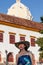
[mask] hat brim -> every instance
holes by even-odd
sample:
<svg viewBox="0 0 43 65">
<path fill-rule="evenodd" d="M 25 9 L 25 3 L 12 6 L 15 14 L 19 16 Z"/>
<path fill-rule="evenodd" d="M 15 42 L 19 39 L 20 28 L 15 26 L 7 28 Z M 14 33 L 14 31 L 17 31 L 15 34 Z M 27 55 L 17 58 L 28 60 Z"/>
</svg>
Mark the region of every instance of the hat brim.
<svg viewBox="0 0 43 65">
<path fill-rule="evenodd" d="M 18 49 L 19 47 L 20 44 L 24 44 L 27 49 L 30 47 L 30 43 L 27 41 L 19 41 L 21 42 L 16 42 L 15 45 Z"/>
</svg>

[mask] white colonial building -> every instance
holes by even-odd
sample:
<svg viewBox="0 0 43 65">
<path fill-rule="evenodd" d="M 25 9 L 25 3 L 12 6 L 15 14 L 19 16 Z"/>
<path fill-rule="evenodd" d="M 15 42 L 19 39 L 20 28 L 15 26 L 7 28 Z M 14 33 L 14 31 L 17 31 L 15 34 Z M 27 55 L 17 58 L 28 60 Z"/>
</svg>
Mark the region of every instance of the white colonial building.
<svg viewBox="0 0 43 65">
<path fill-rule="evenodd" d="M 6 63 L 6 51 L 5 53 L 6 49 L 8 52 L 7 53 L 8 57 L 8 61 L 14 64 L 15 64 L 16 59 L 16 55 L 19 51 L 19 49 L 15 47 L 14 43 L 20 41 L 20 40 L 24 40 L 25 42 L 25 40 L 30 42 L 30 46 L 28 50 L 29 50 L 33 53 L 35 57 L 35 61 L 38 62 L 39 60 L 39 54 L 38 50 L 39 48 L 37 44 L 35 42 L 36 39 L 40 37 L 43 37 L 43 34 L 39 33 L 39 31 L 43 30 L 43 24 L 36 22 L 35 22 L 31 19 L 33 18 L 28 8 L 19 1 L 21 0 L 16 0 L 16 3 L 11 6 L 8 10 L 8 11 L 6 15 L 4 14 L 0 14 L 0 63 Z"/>
</svg>

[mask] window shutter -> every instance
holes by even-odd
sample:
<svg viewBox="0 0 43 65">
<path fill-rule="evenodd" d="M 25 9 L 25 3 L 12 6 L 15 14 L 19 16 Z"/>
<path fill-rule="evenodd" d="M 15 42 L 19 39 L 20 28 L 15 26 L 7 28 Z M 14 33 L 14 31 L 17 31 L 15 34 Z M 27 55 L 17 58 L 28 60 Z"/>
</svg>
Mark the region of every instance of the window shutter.
<svg viewBox="0 0 43 65">
<path fill-rule="evenodd" d="M 3 33 L 0 33 L 0 42 L 3 42 Z"/>
<path fill-rule="evenodd" d="M 31 38 L 31 46 L 35 46 L 35 38 Z"/>
<path fill-rule="evenodd" d="M 20 41 L 25 41 L 25 37 L 21 36 L 20 39 Z"/>
<path fill-rule="evenodd" d="M 15 42 L 15 35 L 11 35 L 10 33 L 10 44 L 14 44 Z"/>
</svg>

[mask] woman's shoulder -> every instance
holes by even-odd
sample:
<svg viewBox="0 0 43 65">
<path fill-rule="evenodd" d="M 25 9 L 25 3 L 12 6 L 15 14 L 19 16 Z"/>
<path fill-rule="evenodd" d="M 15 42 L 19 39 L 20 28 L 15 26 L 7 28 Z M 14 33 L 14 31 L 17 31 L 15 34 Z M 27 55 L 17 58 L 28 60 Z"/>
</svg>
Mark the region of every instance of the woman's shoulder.
<svg viewBox="0 0 43 65">
<path fill-rule="evenodd" d="M 28 53 L 33 54 L 31 51 L 28 51 Z"/>
<path fill-rule="evenodd" d="M 17 56 L 16 57 L 18 58 L 22 55 L 19 53 L 15 55 Z"/>
<path fill-rule="evenodd" d="M 18 54 L 15 55 L 18 56 L 19 56 L 19 52 Z"/>
<path fill-rule="evenodd" d="M 30 51 L 27 51 L 27 54 L 32 57 L 33 55 L 34 54 Z"/>
</svg>

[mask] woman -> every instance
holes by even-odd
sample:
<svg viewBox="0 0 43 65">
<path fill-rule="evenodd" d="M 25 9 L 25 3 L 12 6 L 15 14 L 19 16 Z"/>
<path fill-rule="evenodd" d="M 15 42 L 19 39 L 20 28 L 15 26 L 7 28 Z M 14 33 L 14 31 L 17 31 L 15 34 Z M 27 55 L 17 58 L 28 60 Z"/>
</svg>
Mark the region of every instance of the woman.
<svg viewBox="0 0 43 65">
<path fill-rule="evenodd" d="M 16 61 L 17 65 L 35 65 L 34 56 L 31 52 L 26 49 L 28 49 L 30 45 L 28 41 L 23 41 L 15 43 L 15 46 L 20 49 L 20 51 L 16 56 Z"/>
</svg>

